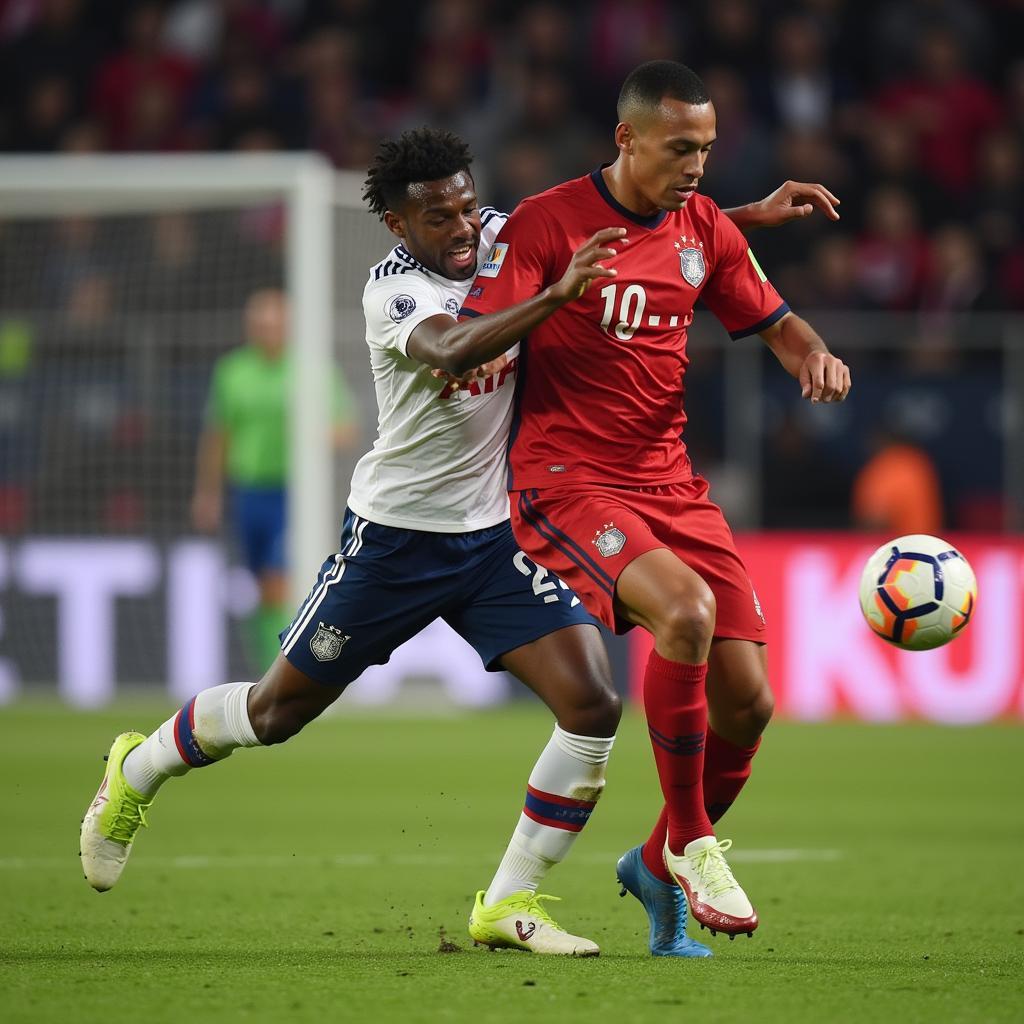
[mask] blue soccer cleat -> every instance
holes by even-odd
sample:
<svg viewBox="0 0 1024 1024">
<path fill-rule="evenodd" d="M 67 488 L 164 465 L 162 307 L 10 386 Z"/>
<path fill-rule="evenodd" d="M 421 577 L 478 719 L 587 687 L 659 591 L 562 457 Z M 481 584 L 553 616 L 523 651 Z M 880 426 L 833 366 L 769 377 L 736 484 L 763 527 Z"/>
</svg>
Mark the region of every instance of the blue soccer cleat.
<svg viewBox="0 0 1024 1024">
<path fill-rule="evenodd" d="M 685 932 L 688 915 L 686 898 L 679 886 L 665 883 L 652 874 L 643 861 L 640 845 L 626 852 L 619 860 L 617 866 L 617 878 L 623 888 L 619 895 L 624 897 L 627 891 L 639 900 L 647 912 L 650 923 L 649 947 L 652 955 L 697 958 L 704 958 L 713 956 L 711 949 L 688 937 Z"/>
</svg>

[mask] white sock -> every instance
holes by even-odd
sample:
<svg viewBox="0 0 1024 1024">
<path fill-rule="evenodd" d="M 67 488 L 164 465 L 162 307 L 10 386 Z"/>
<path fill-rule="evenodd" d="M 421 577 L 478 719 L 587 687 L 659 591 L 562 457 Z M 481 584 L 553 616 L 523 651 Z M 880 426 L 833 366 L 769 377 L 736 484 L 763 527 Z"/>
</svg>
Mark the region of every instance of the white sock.
<svg viewBox="0 0 1024 1024">
<path fill-rule="evenodd" d="M 152 796 L 167 779 L 226 758 L 235 748 L 261 745 L 252 729 L 247 710 L 247 696 L 254 683 L 242 682 L 225 684 L 201 691 L 137 747 L 132 750 L 125 759 L 123 769 L 128 784 L 144 796 Z"/>
<path fill-rule="evenodd" d="M 484 906 L 490 906 L 515 892 L 526 891 L 535 892 L 540 881 L 551 867 L 564 858 L 588 819 L 604 787 L 606 765 L 615 738 L 578 736 L 564 731 L 556 725 L 553 735 L 536 763 L 529 779 L 526 803 L 504 856 L 484 897 Z"/>
</svg>

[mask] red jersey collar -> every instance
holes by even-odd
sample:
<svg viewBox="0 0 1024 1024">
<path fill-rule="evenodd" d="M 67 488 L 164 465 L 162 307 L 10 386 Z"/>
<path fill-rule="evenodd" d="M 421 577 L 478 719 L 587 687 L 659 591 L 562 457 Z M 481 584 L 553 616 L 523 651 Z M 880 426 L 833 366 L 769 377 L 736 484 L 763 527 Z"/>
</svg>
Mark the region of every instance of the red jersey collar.
<svg viewBox="0 0 1024 1024">
<path fill-rule="evenodd" d="M 618 214 L 634 223 L 652 230 L 660 226 L 668 215 L 667 211 L 661 210 L 649 217 L 642 216 L 630 210 L 617 201 L 608 188 L 601 172 L 611 164 L 604 164 L 591 173 L 590 177 L 602 199 Z"/>
</svg>

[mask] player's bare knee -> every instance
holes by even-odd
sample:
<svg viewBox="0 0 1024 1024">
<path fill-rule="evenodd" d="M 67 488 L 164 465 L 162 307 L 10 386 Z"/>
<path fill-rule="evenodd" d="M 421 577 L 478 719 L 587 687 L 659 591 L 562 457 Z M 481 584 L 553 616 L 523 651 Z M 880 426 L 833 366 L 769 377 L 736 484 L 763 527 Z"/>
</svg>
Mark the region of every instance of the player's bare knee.
<svg viewBox="0 0 1024 1024">
<path fill-rule="evenodd" d="M 724 717 L 719 716 L 714 726 L 716 731 L 735 745 L 746 748 L 754 746 L 768 725 L 774 712 L 774 698 L 766 683 L 755 696 L 726 713 Z"/>
<path fill-rule="evenodd" d="M 749 725 L 758 737 L 767 727 L 774 713 L 775 701 L 770 689 L 765 685 L 749 707 Z"/>
<path fill-rule="evenodd" d="M 656 637 L 667 648 L 673 650 L 687 650 L 687 658 L 697 656 L 705 658 L 713 637 L 716 615 L 716 602 L 709 587 L 692 588 L 668 604 L 661 614 L 656 631 Z"/>
<path fill-rule="evenodd" d="M 583 706 L 575 710 L 569 723 L 560 722 L 562 728 L 577 735 L 590 736 L 613 736 L 620 722 L 622 711 L 621 697 L 610 687 L 592 695 L 592 699 Z"/>
<path fill-rule="evenodd" d="M 621 719 L 622 709 L 621 700 L 610 679 L 588 678 L 585 683 L 582 679 L 565 680 L 564 684 L 555 688 L 560 698 L 548 703 L 555 714 L 559 725 L 565 731 L 580 736 L 613 736 Z"/>
<path fill-rule="evenodd" d="M 262 745 L 268 746 L 282 743 L 298 733 L 312 719 L 294 704 L 275 704 L 255 714 L 250 709 L 250 720 L 254 732 Z"/>
<path fill-rule="evenodd" d="M 268 678 L 264 677 L 250 692 L 247 708 L 249 719 L 254 733 L 262 745 L 272 745 L 281 743 L 298 733 L 311 718 L 306 712 L 302 701 L 291 699 L 282 699 L 279 691 Z"/>
</svg>

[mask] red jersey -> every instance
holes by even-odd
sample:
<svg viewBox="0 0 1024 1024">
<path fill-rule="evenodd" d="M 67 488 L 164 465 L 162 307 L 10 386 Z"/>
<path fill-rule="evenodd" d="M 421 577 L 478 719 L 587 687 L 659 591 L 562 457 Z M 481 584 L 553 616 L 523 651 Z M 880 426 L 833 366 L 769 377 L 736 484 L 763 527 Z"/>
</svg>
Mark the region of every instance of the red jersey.
<svg viewBox="0 0 1024 1024">
<path fill-rule="evenodd" d="M 599 483 L 638 487 L 691 479 L 691 469 L 682 435 L 686 417 L 682 408 L 687 332 L 699 296 L 735 338 L 765 330 L 789 310 L 757 265 L 742 234 L 709 198 L 694 193 L 682 210 L 641 218 L 614 200 L 599 170 L 522 201 L 510 217 L 479 272 L 462 309 L 469 316 L 496 311 L 528 299 L 561 278 L 574 252 L 596 231 L 610 227 L 627 227 L 629 242 L 604 264 L 617 270 L 615 279 L 597 279 L 581 298 L 562 307 L 530 333 L 521 346 L 515 412 L 509 440 L 509 489 L 544 488 L 570 483 Z"/>
</svg>

